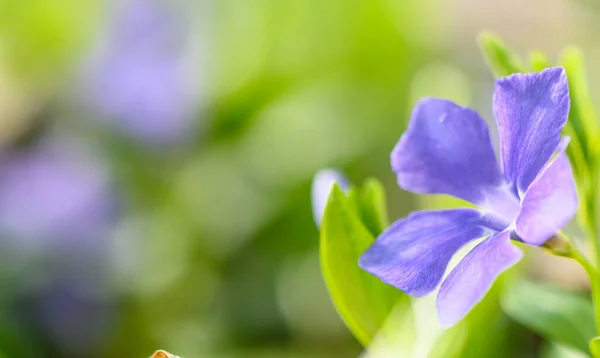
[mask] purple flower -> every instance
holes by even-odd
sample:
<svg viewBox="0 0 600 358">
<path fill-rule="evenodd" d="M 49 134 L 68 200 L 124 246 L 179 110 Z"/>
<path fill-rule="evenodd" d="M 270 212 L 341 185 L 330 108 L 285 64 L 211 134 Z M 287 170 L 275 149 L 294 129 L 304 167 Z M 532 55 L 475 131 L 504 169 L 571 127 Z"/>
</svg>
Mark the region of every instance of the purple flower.
<svg viewBox="0 0 600 358">
<path fill-rule="evenodd" d="M 68 356 L 87 356 L 86 349 L 97 349 L 101 339 L 110 331 L 110 309 L 107 295 L 108 281 L 107 230 L 115 217 L 115 204 L 108 174 L 100 161 L 84 147 L 58 138 L 47 138 L 35 147 L 6 152 L 0 158 L 0 243 L 8 266 L 28 268 L 20 272 L 19 283 L 14 287 L 19 309 L 14 312 L 19 322 L 28 322 L 39 336 L 43 336 L 62 350 L 68 350 Z"/>
<path fill-rule="evenodd" d="M 85 155 L 71 147 L 60 145 L 45 145 L 29 150 L 8 154 L 0 160 L 0 236 L 17 240 L 23 244 L 46 245 L 52 243 L 55 248 L 57 241 L 70 243 L 67 247 L 75 243 L 86 245 L 85 241 L 98 239 L 101 231 L 108 225 L 111 218 L 112 201 L 108 186 L 108 178 L 101 165 L 89 155 Z"/>
<path fill-rule="evenodd" d="M 320 227 L 325 208 L 333 185 L 337 183 L 345 192 L 350 185 L 349 181 L 342 173 L 337 170 L 328 168 L 319 171 L 314 175 L 311 192 L 311 198 L 313 209 L 313 214 L 316 225 Z"/>
<path fill-rule="evenodd" d="M 48 281 L 37 285 L 20 296 L 15 312 L 20 321 L 30 325 L 34 332 L 43 337 L 65 356 L 89 356 L 91 352 L 98 351 L 114 327 L 114 303 L 109 296 L 100 294 L 88 286 L 93 286 L 99 291 L 97 279 L 93 280 L 88 277 L 86 282 L 78 282 L 63 276 L 57 277 L 44 277 Z"/>
<path fill-rule="evenodd" d="M 182 40 L 183 32 L 178 19 L 165 2 L 153 0 L 129 0 L 121 3 L 117 2 L 116 16 L 110 28 L 105 49 L 90 69 L 87 84 L 90 88 L 93 103 L 121 128 L 136 138 L 146 142 L 157 143 L 169 143 L 179 140 L 188 135 L 192 125 L 192 89 L 190 83 L 190 73 L 186 73 L 183 63 L 184 51 Z"/>
<path fill-rule="evenodd" d="M 541 245 L 566 224 L 578 209 L 578 199 L 569 161 L 565 153 L 569 138 L 560 139 L 560 134 L 569 113 L 569 96 L 566 73 L 558 67 L 535 73 L 511 75 L 496 81 L 493 103 L 499 129 L 501 168 L 497 162 L 486 123 L 476 112 L 446 100 L 429 98 L 421 100 L 414 110 L 407 130 L 392 152 L 391 163 L 399 184 L 403 189 L 417 193 L 452 195 L 477 205 L 479 209 L 460 209 L 416 212 L 396 222 L 378 237 L 376 241 L 360 258 L 360 267 L 413 296 L 424 296 L 435 290 L 441 282 L 450 259 L 460 248 L 477 239 L 485 237 L 452 271 L 441 284 L 437 298 L 438 315 L 443 326 L 449 327 L 458 322 L 485 294 L 496 277 L 519 260 L 523 253 L 510 242 L 511 238 L 532 245 Z"/>
</svg>

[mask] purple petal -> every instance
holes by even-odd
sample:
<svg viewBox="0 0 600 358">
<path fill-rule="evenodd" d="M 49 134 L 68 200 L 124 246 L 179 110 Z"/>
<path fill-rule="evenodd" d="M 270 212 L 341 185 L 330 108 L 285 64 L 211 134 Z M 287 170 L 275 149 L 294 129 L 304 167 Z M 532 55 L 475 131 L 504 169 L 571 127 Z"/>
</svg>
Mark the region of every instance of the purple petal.
<svg viewBox="0 0 600 358">
<path fill-rule="evenodd" d="M 477 245 L 456 267 L 442 283 L 437 299 L 438 316 L 443 327 L 450 327 L 462 319 L 484 296 L 497 276 L 502 272 L 519 261 L 523 253 L 510 242 L 510 231 L 504 231 L 497 234 L 492 235 Z"/>
<path fill-rule="evenodd" d="M 521 212 L 517 218 L 515 231 L 524 242 L 534 245 L 541 245 L 569 222 L 576 212 L 578 207 L 578 201 L 576 187 L 569 160 L 564 152 L 565 148 L 561 148 L 560 152 L 530 185 L 523 199 Z"/>
<path fill-rule="evenodd" d="M 448 264 L 453 255 L 462 247 L 471 241 L 487 235 L 491 232 L 482 226 L 482 214 L 474 209 L 454 209 L 452 210 L 415 212 L 404 219 L 397 221 L 377 238 L 376 242 L 362 255 L 359 263 L 360 267 L 378 277 L 383 281 L 400 289 L 413 296 L 422 296 L 428 294 L 436 288 L 441 280 Z"/>
<path fill-rule="evenodd" d="M 320 227 L 325 208 L 333 185 L 337 183 L 345 192 L 350 185 L 348 179 L 338 170 L 327 168 L 328 169 L 323 169 L 316 173 L 313 180 L 311 192 L 312 205 L 314 218 L 317 227 Z"/>
<path fill-rule="evenodd" d="M 553 154 L 559 143 L 561 131 L 567 120 L 569 109 L 569 96 L 567 79 L 564 69 L 556 67 L 536 73 L 516 74 L 497 80 L 494 96 L 494 112 L 498 122 L 501 147 L 501 155 L 504 173 L 505 177 L 520 196 L 523 194 Z"/>
<path fill-rule="evenodd" d="M 392 169 L 396 172 L 399 185 L 406 190 L 419 193 L 437 193 L 452 195 L 474 203 L 481 203 L 488 188 L 499 186 L 503 180 L 499 170 L 486 123 L 475 111 L 455 104 L 447 100 L 428 98 L 420 101 L 413 111 L 409 127 L 394 149 L 391 156 Z"/>
</svg>

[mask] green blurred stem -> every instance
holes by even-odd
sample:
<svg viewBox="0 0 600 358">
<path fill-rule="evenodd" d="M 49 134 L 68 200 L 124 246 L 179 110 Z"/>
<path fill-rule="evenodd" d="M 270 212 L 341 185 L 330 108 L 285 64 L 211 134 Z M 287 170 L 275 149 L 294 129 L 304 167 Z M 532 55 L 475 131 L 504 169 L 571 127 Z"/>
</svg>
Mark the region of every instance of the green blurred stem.
<svg viewBox="0 0 600 358">
<path fill-rule="evenodd" d="M 598 230 L 595 219 L 596 205 L 595 196 L 590 199 L 591 206 L 587 211 L 587 216 L 588 216 L 586 225 L 584 225 L 587 232 L 587 237 L 590 243 L 592 250 L 592 259 L 595 265 L 595 269 L 590 273 L 587 269 L 590 280 L 595 315 L 596 327 L 598 335 L 600 335 L 600 272 L 599 274 L 600 266 L 600 244 L 598 234 Z M 597 183 L 597 170 L 592 170 L 592 173 L 596 173 L 592 177 L 591 183 Z M 594 189 L 590 192 L 594 193 Z"/>
<path fill-rule="evenodd" d="M 598 232 L 597 228 L 595 224 L 595 201 L 593 197 L 588 201 L 591 203 L 591 207 L 587 208 L 587 217 L 583 226 L 586 233 L 586 236 L 589 240 L 592 250 L 593 261 L 597 267 L 595 268 L 600 268 L 600 244 L 598 240 Z M 592 183 L 596 183 L 595 176 L 591 180 Z"/>
<path fill-rule="evenodd" d="M 600 335 L 600 277 L 597 268 L 598 266 L 595 267 L 578 249 L 573 240 L 562 232 L 560 232 L 556 235 L 559 239 L 563 239 L 568 244 L 568 250 L 559 252 L 558 255 L 572 258 L 582 266 L 588 275 L 590 281 L 594 311 L 594 318 L 598 335 Z M 595 234 L 596 230 L 590 230 L 589 235 L 591 235 L 590 239 L 595 243 L 594 251 L 594 255 L 597 261 L 599 258 L 596 250 L 597 244 L 597 235 Z"/>
<path fill-rule="evenodd" d="M 587 269 L 590 280 L 592 291 L 592 295 L 594 306 L 596 325 L 598 335 L 600 335 L 600 277 L 598 273 L 598 268 L 600 268 L 600 255 L 597 231 L 592 229 L 590 239 L 593 244 L 595 260 L 596 263 L 595 270 L 591 271 L 591 272 Z"/>
</svg>

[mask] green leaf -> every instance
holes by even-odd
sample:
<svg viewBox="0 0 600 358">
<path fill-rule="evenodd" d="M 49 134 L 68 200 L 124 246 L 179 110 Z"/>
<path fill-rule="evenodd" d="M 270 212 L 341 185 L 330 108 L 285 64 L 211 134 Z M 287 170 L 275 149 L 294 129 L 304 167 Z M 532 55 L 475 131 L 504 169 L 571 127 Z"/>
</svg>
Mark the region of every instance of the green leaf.
<svg viewBox="0 0 600 358">
<path fill-rule="evenodd" d="M 514 73 L 523 72 L 523 66 L 519 57 L 512 53 L 502 42 L 499 38 L 489 33 L 483 33 L 479 35 L 478 42 L 482 53 L 496 78 L 510 75 Z"/>
<path fill-rule="evenodd" d="M 503 309 L 511 318 L 527 327 L 549 340 L 575 348 L 584 352 L 589 353 L 588 341 L 595 336 L 595 325 L 593 319 L 593 308 L 591 302 L 583 296 L 575 292 L 569 291 L 562 288 L 522 281 L 516 284 L 503 295 L 501 302 Z"/>
<path fill-rule="evenodd" d="M 580 50 L 574 47 L 569 47 L 564 49 L 560 57 L 559 64 L 564 67 L 568 77 L 571 102 L 571 106 L 568 123 L 572 126 L 584 152 L 586 160 L 591 153 L 595 153 L 598 147 L 599 127 L 595 119 L 593 104 L 590 98 L 586 77 L 583 55 Z"/>
<path fill-rule="evenodd" d="M 576 349 L 563 345 L 558 344 L 553 342 L 547 342 L 541 346 L 539 356 L 541 358 L 589 358 L 589 354 L 584 353 Z"/>
<path fill-rule="evenodd" d="M 356 203 L 344 194 L 336 183 L 330 194 L 323 218 L 321 229 L 320 248 L 321 267 L 325 282 L 336 309 L 352 333 L 365 347 L 369 345 L 398 301 L 405 296 L 402 292 L 384 283 L 377 278 L 360 269 L 358 265 L 359 258 L 362 254 L 374 241 L 374 237 L 361 221 Z M 374 188 L 364 191 L 365 198 L 372 198 L 367 202 L 378 203 L 376 199 L 381 192 Z M 351 197 L 356 194 L 349 193 Z"/>
<path fill-rule="evenodd" d="M 590 340 L 589 344 L 592 357 L 596 358 L 600 358 L 600 336 L 597 336 Z"/>
<path fill-rule="evenodd" d="M 376 337 L 368 348 L 368 352 L 360 357 L 367 358 L 407 357 L 411 357 L 416 345 L 416 343 L 419 339 L 415 322 L 416 319 L 412 305 L 398 305 L 390 314 L 385 324 L 379 331 Z M 420 343 L 424 343 L 421 337 Z"/>
<path fill-rule="evenodd" d="M 363 223 L 373 236 L 378 236 L 389 225 L 384 188 L 378 180 L 374 178 L 369 178 L 363 185 L 358 194 L 360 216 Z"/>
</svg>

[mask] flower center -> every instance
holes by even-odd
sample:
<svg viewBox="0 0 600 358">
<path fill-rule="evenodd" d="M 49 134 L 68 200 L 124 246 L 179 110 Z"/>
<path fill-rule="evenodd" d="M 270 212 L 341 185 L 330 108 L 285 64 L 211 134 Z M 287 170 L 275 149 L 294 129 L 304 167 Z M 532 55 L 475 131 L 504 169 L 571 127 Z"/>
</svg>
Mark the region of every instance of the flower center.
<svg viewBox="0 0 600 358">
<path fill-rule="evenodd" d="M 482 208 L 485 210 L 488 217 L 493 223 L 496 226 L 501 230 L 508 227 L 514 223 L 517 218 L 520 211 L 520 202 L 517 196 L 510 192 L 509 187 L 498 187 L 491 190 L 486 193 L 486 201 Z"/>
</svg>

